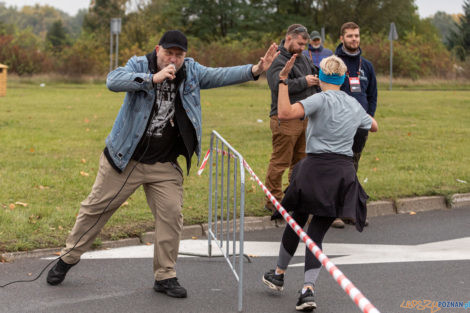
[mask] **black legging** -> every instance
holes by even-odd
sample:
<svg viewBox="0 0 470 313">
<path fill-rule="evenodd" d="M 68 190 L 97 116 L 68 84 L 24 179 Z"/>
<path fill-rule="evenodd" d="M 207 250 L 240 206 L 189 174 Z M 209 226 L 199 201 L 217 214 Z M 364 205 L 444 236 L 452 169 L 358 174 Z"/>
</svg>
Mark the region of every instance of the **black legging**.
<svg viewBox="0 0 470 313">
<path fill-rule="evenodd" d="M 307 234 L 317 245 L 321 250 L 324 236 L 335 219 L 335 217 L 313 216 L 308 228 Z M 294 255 L 299 243 L 300 239 L 294 230 L 287 224 L 282 238 L 281 245 L 290 256 L 289 260 L 283 260 L 279 260 L 278 265 L 281 269 L 286 269 L 291 257 Z M 321 263 L 316 258 L 310 250 L 306 246 L 305 261 L 305 272 L 311 269 L 321 268 Z M 309 213 L 298 213 L 294 212 L 291 217 L 303 228 L 307 221 L 309 216 Z M 279 258 L 281 259 L 281 253 Z M 279 264 L 280 262 L 285 264 Z"/>
</svg>

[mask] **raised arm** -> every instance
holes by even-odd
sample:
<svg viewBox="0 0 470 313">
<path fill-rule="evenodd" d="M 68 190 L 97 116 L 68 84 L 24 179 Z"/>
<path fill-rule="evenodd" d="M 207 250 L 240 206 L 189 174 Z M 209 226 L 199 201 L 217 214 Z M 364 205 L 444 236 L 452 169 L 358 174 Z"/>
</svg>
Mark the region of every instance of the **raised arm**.
<svg viewBox="0 0 470 313">
<path fill-rule="evenodd" d="M 277 44 L 273 43 L 268 49 L 264 56 L 260 58 L 259 62 L 255 65 L 245 65 L 229 67 L 220 67 L 218 68 L 206 67 L 195 62 L 198 74 L 200 87 L 203 89 L 213 88 L 242 83 L 250 80 L 257 79 L 258 76 L 269 68 L 279 53 L 277 50 Z"/>
<path fill-rule="evenodd" d="M 261 75 L 264 72 L 268 70 L 268 69 L 271 65 L 274 59 L 279 55 L 280 51 L 277 51 L 278 47 L 277 44 L 273 43 L 268 49 L 265 54 L 264 57 L 261 57 L 258 63 L 252 67 L 252 73 L 254 77 Z"/>
<path fill-rule="evenodd" d="M 267 73 L 267 78 L 269 87 L 274 93 L 278 93 L 278 85 L 279 75 L 283 68 L 282 62 L 276 62 L 272 65 Z M 306 76 L 302 76 L 295 78 L 288 78 L 287 83 L 289 87 L 289 91 L 291 94 L 295 94 L 299 93 L 303 91 L 309 87 Z"/>
<path fill-rule="evenodd" d="M 292 68 L 296 60 L 297 54 L 294 54 L 289 61 L 285 64 L 284 68 L 280 71 L 279 76 L 279 81 L 278 88 L 279 86 L 278 97 L 278 118 L 282 120 L 288 120 L 302 118 L 304 117 L 305 113 L 303 105 L 301 103 L 297 102 L 293 104 L 290 103 L 288 85 L 281 82 L 287 79 L 288 75 Z"/>
</svg>

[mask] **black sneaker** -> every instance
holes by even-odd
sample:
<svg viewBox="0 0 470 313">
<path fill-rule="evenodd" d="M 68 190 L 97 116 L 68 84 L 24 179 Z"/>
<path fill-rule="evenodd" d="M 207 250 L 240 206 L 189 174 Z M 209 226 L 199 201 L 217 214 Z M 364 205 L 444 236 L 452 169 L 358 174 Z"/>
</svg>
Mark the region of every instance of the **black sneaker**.
<svg viewBox="0 0 470 313">
<path fill-rule="evenodd" d="M 262 278 L 263 283 L 267 285 L 269 288 L 274 290 L 281 291 L 283 290 L 284 278 L 284 274 L 278 274 L 280 275 L 275 274 L 275 270 L 273 269 L 264 274 Z"/>
<path fill-rule="evenodd" d="M 171 297 L 180 298 L 185 298 L 187 297 L 187 293 L 186 289 L 181 286 L 178 282 L 176 277 L 168 279 L 159 281 L 155 281 L 154 287 L 153 287 L 156 292 L 159 292 L 164 293 Z"/>
<path fill-rule="evenodd" d="M 310 312 L 316 309 L 316 304 L 314 300 L 314 295 L 312 290 L 308 288 L 304 294 L 301 293 L 301 294 L 296 305 L 296 310 L 299 311 Z"/>
<path fill-rule="evenodd" d="M 47 283 L 51 285 L 57 285 L 61 283 L 64 280 L 67 273 L 70 269 L 71 268 L 78 263 L 78 262 L 74 264 L 68 264 L 64 262 L 60 257 L 59 260 L 51 269 L 48 273 L 47 278 Z"/>
</svg>

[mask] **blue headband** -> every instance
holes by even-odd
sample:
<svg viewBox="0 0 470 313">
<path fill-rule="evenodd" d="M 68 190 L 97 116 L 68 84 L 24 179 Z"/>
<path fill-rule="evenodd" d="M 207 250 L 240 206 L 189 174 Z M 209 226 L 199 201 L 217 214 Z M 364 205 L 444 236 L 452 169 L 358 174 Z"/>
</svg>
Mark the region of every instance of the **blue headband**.
<svg viewBox="0 0 470 313">
<path fill-rule="evenodd" d="M 341 85 L 343 84 L 345 79 L 345 75 L 340 76 L 337 74 L 327 75 L 320 69 L 319 75 L 319 79 L 322 81 L 326 83 L 337 85 Z"/>
</svg>

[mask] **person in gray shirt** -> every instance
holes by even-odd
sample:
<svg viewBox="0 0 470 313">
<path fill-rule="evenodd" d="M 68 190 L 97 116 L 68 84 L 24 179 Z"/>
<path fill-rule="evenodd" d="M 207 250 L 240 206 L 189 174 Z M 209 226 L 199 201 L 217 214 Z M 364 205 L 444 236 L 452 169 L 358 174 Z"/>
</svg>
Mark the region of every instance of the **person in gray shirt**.
<svg viewBox="0 0 470 313">
<path fill-rule="evenodd" d="M 285 81 L 296 58 L 295 54 L 286 64 L 279 75 L 278 117 L 282 119 L 309 118 L 306 134 L 306 148 L 307 156 L 295 166 L 289 186 L 281 203 L 286 210 L 293 211 L 292 216 L 301 228 L 305 225 L 310 214 L 314 214 L 306 232 L 321 250 L 325 235 L 335 218 L 342 217 L 354 220 L 358 231 L 362 231 L 365 223 L 367 211 L 366 205 L 367 195 L 358 181 L 353 161 L 352 147 L 355 134 L 358 128 L 374 132 L 378 130 L 377 122 L 365 111 L 357 100 L 339 89 L 345 78 L 346 66 L 342 60 L 335 56 L 325 58 L 320 64 L 320 72 L 319 76 L 322 92 L 291 104 L 288 95 L 288 87 Z M 284 273 L 298 246 L 299 240 L 296 232 L 287 224 L 282 239 L 276 268 L 265 273 L 262 280 L 272 290 L 283 290 Z M 305 258 L 304 282 L 301 294 L 296 305 L 296 311 L 310 311 L 317 307 L 314 298 L 314 287 L 322 265 L 307 248 Z"/>
</svg>

